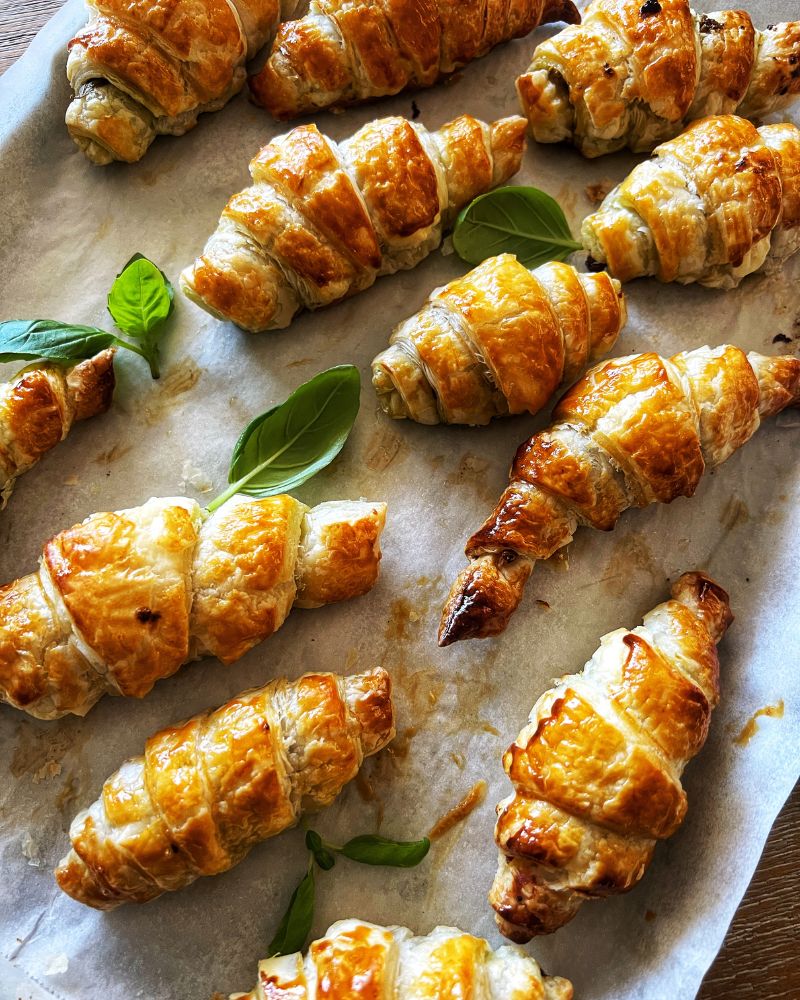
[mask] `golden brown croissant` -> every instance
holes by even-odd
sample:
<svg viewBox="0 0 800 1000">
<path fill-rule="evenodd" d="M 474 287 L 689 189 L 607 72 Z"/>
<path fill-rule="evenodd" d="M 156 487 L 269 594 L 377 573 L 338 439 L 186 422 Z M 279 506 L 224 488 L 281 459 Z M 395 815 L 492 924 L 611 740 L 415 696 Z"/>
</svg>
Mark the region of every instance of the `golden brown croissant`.
<svg viewBox="0 0 800 1000">
<path fill-rule="evenodd" d="M 90 21 L 70 42 L 67 75 L 75 96 L 66 113 L 67 128 L 78 146 L 92 162 L 103 165 L 118 160 L 133 162 L 141 158 L 157 134 L 181 135 L 195 126 L 199 113 L 220 109 L 243 86 L 246 76 L 244 65 L 274 34 L 280 19 L 294 15 L 300 0 L 141 0 L 88 0 L 93 10 Z"/>
<path fill-rule="evenodd" d="M 504 767 L 516 791 L 498 805 L 495 838 L 500 851 L 498 871 L 489 897 L 502 933 L 521 943 L 538 934 L 549 933 L 571 920 L 584 900 L 630 890 L 644 874 L 657 841 L 673 835 L 686 813 L 686 796 L 679 779 L 686 763 L 700 751 L 706 739 L 711 713 L 719 700 L 717 644 L 732 620 L 726 592 L 701 573 L 686 573 L 672 587 L 673 600 L 661 604 L 645 616 L 643 626 L 608 633 L 581 673 L 566 676 L 537 700 L 527 725 L 503 757 Z"/>
<path fill-rule="evenodd" d="M 365 594 L 376 582 L 386 504 L 344 501 L 323 503 L 311 509 L 288 495 L 259 499 L 236 496 L 210 515 L 189 498 L 154 498 L 138 508 L 93 515 L 45 544 L 39 570 L 0 589 L 0 700 L 45 720 L 71 713 L 83 716 L 105 692 L 143 698 L 157 681 L 173 674 L 187 661 L 210 654 L 229 665 L 280 628 L 292 607 L 315 607 Z"/>
<path fill-rule="evenodd" d="M 382 409 L 393 418 L 408 418 L 425 424 L 448 423 L 486 424 L 495 416 L 539 411 L 561 382 L 571 382 L 588 364 L 612 348 L 626 319 L 625 301 L 618 282 L 604 274 L 582 274 L 566 263 L 548 263 L 529 272 L 513 255 L 505 254 L 490 258 L 464 276 L 433 292 L 422 310 L 393 329 L 389 347 L 372 361 L 373 381 Z"/>
<path fill-rule="evenodd" d="M 218 709 L 161 731 L 147 741 L 144 755 L 127 760 L 105 783 L 100 797 L 75 817 L 70 828 L 71 850 L 54 872 L 60 887 L 79 902 L 100 909 L 110 909 L 124 902 L 143 902 L 189 885 L 202 875 L 220 874 L 240 862 L 254 845 L 295 825 L 302 812 L 330 805 L 346 783 L 356 775 L 364 758 L 382 749 L 395 736 L 390 677 L 381 667 L 369 672 L 348 677 L 328 673 L 308 674 L 291 683 L 283 678 L 244 693 Z"/>
<path fill-rule="evenodd" d="M 800 129 L 789 123 L 764 126 L 757 130 L 750 122 L 735 116 L 717 116 L 695 122 L 682 135 L 658 147 L 652 159 L 638 165 L 624 181 L 609 193 L 597 211 L 584 220 L 581 239 L 593 259 L 607 264 L 612 274 L 622 282 L 652 274 L 662 281 L 693 282 L 720 288 L 735 288 L 744 277 L 766 266 L 777 266 L 800 249 Z"/>
<path fill-rule="evenodd" d="M 734 113 L 754 119 L 783 108 L 800 92 L 800 21 L 769 25 L 763 32 L 755 29 L 749 15 L 743 10 L 718 11 L 707 15 L 694 13 L 687 0 L 592 0 L 579 25 L 572 26 L 537 46 L 529 69 L 516 80 L 521 104 L 537 142 L 571 141 L 585 156 L 594 157 L 627 147 L 638 152 L 651 150 L 660 142 L 678 135 L 688 122 L 709 115 Z"/>
<path fill-rule="evenodd" d="M 313 0 L 305 17 L 282 24 L 263 70 L 249 80 L 253 98 L 278 119 L 288 119 L 329 107 L 339 107 L 397 93 L 407 87 L 430 87 L 441 77 L 483 56 L 501 42 L 524 36 L 540 24 L 558 21 L 575 23 L 581 18 L 571 0 L 464 0 L 456 4 L 449 0 L 384 0 L 368 3 L 358 0 Z"/>
<path fill-rule="evenodd" d="M 259 984 L 248 994 L 233 994 L 229 1000 L 352 1000 L 356 997 L 378 1000 L 519 1000 L 572 1000 L 573 990 L 569 980 L 544 975 L 535 960 L 516 947 L 506 945 L 493 952 L 486 941 L 451 927 L 436 927 L 429 935 L 416 937 L 405 927 L 384 927 L 353 919 L 334 922 L 324 937 L 311 943 L 305 960 L 300 952 L 259 962 Z"/>
<path fill-rule="evenodd" d="M 301 126 L 267 144 L 249 165 L 255 184 L 231 198 L 201 257 L 181 274 L 182 291 L 207 311 L 253 332 L 286 327 L 300 308 L 316 309 L 370 287 L 378 276 L 414 266 L 440 244 L 444 229 L 452 224 L 459 210 L 477 195 L 506 180 L 519 169 L 524 148 L 525 120 L 517 117 L 486 124 L 465 114 L 434 132 L 395 116 L 367 123 L 349 139 L 338 144 L 322 135 L 313 124 Z"/>
<path fill-rule="evenodd" d="M 34 466 L 42 456 L 67 436 L 73 423 L 104 412 L 110 407 L 115 385 L 113 364 L 114 350 L 109 349 L 71 367 L 54 364 L 39 364 L 22 371 L 13 379 L 0 385 L 0 509 L 5 506 L 12 492 L 16 478 Z"/>
<path fill-rule="evenodd" d="M 554 423 L 519 446 L 512 464 L 508 486 L 489 518 L 467 543 L 466 553 L 471 562 L 454 583 L 440 623 L 439 641 L 442 646 L 465 638 L 483 638 L 501 633 L 521 600 L 524 587 L 536 561 L 545 559 L 570 542 L 579 524 L 610 531 L 624 510 L 693 494 L 705 469 L 718 466 L 751 437 L 763 419 L 800 403 L 800 359 L 787 356 L 768 357 L 752 352 L 747 355 L 733 345 L 682 352 L 668 359 L 651 352 L 612 360 L 593 368 L 564 395 L 553 411 Z"/>
</svg>

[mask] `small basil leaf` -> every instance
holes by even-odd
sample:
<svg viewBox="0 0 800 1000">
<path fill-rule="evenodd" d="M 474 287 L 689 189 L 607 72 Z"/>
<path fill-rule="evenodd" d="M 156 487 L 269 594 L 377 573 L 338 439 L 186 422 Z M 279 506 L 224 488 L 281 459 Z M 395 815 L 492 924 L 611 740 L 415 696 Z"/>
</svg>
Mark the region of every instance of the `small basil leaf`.
<svg viewBox="0 0 800 1000">
<path fill-rule="evenodd" d="M 399 867 L 414 867 L 424 859 L 430 848 L 430 841 L 427 837 L 417 841 L 406 842 L 390 840 L 376 835 L 363 835 L 351 839 L 340 848 L 339 852 L 350 859 L 365 864 Z"/>
<path fill-rule="evenodd" d="M 357 368 L 347 365 L 332 368 L 322 372 L 296 389 L 285 402 L 252 420 L 242 433 L 234 448 L 228 479 L 232 485 L 207 507 L 212 512 L 237 492 L 258 497 L 268 496 L 287 491 L 301 484 L 329 464 L 342 449 L 358 413 L 360 392 L 360 376 Z"/>
<path fill-rule="evenodd" d="M 67 324 L 52 320 L 12 320 L 0 323 L 0 363 L 19 359 L 30 360 L 45 358 L 66 361 L 87 359 L 116 343 L 116 339 L 112 334 L 94 327 Z"/>
<path fill-rule="evenodd" d="M 268 948 L 267 957 L 290 954 L 302 950 L 310 931 L 314 913 L 315 891 L 313 869 L 310 865 L 308 871 L 293 893 L 288 907 Z"/>
<path fill-rule="evenodd" d="M 574 239 L 561 207 L 551 196 L 534 187 L 511 186 L 499 188 L 478 197 L 460 213 L 453 234 L 453 247 L 466 263 L 477 264 L 490 257 L 503 253 L 513 253 L 524 266 L 532 268 L 552 260 L 564 260 L 573 252 L 582 248 L 582 244 Z"/>
<path fill-rule="evenodd" d="M 136 253 L 128 262 L 115 280 L 108 295 L 108 309 L 117 326 L 127 335 L 139 341 L 140 351 L 149 363 L 153 377 L 158 378 L 159 353 L 155 330 L 170 314 L 173 307 L 174 289 L 161 270 L 148 259 Z"/>
<path fill-rule="evenodd" d="M 305 840 L 306 846 L 313 855 L 316 862 L 320 868 L 326 871 L 331 870 L 335 864 L 335 857 L 323 842 L 321 837 L 315 831 L 309 830 L 306 834 Z"/>
</svg>

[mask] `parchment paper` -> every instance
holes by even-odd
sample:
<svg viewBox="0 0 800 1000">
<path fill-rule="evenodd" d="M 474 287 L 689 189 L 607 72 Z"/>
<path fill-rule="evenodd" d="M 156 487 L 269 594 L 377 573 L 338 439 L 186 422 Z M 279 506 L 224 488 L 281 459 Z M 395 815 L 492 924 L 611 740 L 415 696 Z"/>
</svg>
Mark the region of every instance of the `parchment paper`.
<svg viewBox="0 0 800 1000">
<path fill-rule="evenodd" d="M 300 318 L 288 331 L 251 337 L 206 315 L 179 295 L 159 384 L 133 355 L 117 358 L 118 388 L 112 413 L 84 424 L 22 480 L 0 520 L 0 580 L 33 571 L 43 540 L 97 510 L 111 510 L 182 492 L 208 500 L 223 488 L 231 445 L 245 423 L 322 368 L 349 361 L 361 366 L 364 385 L 358 422 L 341 458 L 297 493 L 306 502 L 361 496 L 390 502 L 381 579 L 371 594 L 354 603 L 292 614 L 278 634 L 231 668 L 209 659 L 185 668 L 141 701 L 106 698 L 85 718 L 42 723 L 0 706 L 0 996 L 182 1000 L 248 988 L 305 862 L 301 831 L 289 832 L 257 848 L 237 869 L 141 907 L 128 906 L 106 915 L 81 907 L 56 889 L 51 870 L 67 848 L 71 817 L 98 794 L 103 780 L 159 728 L 282 673 L 293 677 L 313 668 L 349 672 L 383 663 L 395 680 L 400 734 L 396 751 L 365 765 L 376 799 L 352 785 L 314 825 L 332 840 L 375 830 L 400 838 L 421 836 L 482 777 L 490 785 L 486 803 L 433 847 L 429 859 L 413 872 L 366 868 L 344 861 L 319 878 L 314 936 L 340 917 L 355 916 L 425 932 L 442 922 L 499 940 L 485 897 L 494 873 L 493 806 L 510 789 L 499 759 L 552 677 L 580 668 L 606 630 L 637 624 L 684 569 L 705 568 L 729 590 L 737 619 L 721 647 L 723 696 L 706 747 L 685 773 L 690 812 L 680 832 L 658 848 L 650 870 L 635 892 L 586 907 L 569 926 L 530 947 L 547 970 L 571 977 L 582 1000 L 683 1000 L 694 996 L 756 865 L 771 824 L 798 775 L 798 526 L 797 412 L 783 415 L 702 483 L 693 499 L 626 514 L 612 535 L 583 530 L 563 558 L 537 566 L 524 603 L 504 637 L 439 650 L 435 627 L 450 582 L 464 563 L 463 544 L 499 496 L 515 446 L 547 419 L 515 418 L 484 429 L 430 428 L 387 420 L 379 411 L 369 381 L 369 361 L 386 343 L 391 326 L 419 307 L 433 287 L 466 270 L 456 257 L 436 253 L 414 270 L 383 279 L 371 290 L 332 309 Z M 85 18 L 80 0 L 70 0 L 0 83 L 1 317 L 51 317 L 108 327 L 104 298 L 115 274 L 136 250 L 154 259 L 173 280 L 201 248 L 228 196 L 248 182 L 247 161 L 279 129 L 242 95 L 182 139 L 158 139 L 141 164 L 95 169 L 77 152 L 62 123 L 69 96 L 64 74 L 65 44 Z M 655 349 L 663 353 L 729 341 L 768 353 L 798 351 L 797 259 L 782 272 L 727 293 L 639 281 L 627 288 L 631 316 L 615 354 Z M 534 48 L 532 38 L 500 48 L 449 85 L 415 95 L 422 121 L 432 128 L 464 111 L 489 119 L 517 111 L 513 83 Z M 585 185 L 624 177 L 636 160 L 624 155 L 586 163 L 569 149 L 531 146 L 517 182 L 538 184 L 560 199 L 575 229 L 590 208 Z M 319 114 L 319 126 L 338 140 L 376 115 L 412 113 L 411 95 L 339 115 Z M 764 718 L 746 747 L 733 741 L 754 711 L 784 701 L 783 719 Z M 750 3 L 759 26 L 786 15 L 785 3 Z"/>
</svg>

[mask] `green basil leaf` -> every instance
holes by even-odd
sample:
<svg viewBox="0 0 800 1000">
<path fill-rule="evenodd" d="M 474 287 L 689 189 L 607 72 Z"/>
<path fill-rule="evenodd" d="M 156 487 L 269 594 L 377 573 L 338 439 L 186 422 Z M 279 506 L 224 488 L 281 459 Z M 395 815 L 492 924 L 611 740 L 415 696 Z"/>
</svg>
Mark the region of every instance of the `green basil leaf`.
<svg viewBox="0 0 800 1000">
<path fill-rule="evenodd" d="M 357 367 L 347 365 L 332 368 L 322 372 L 296 389 L 285 402 L 252 420 L 242 433 L 234 449 L 228 479 L 232 485 L 207 507 L 212 512 L 237 492 L 258 497 L 268 496 L 287 491 L 301 484 L 327 466 L 342 449 L 358 413 L 360 392 L 360 376 Z"/>
<path fill-rule="evenodd" d="M 293 893 L 288 907 L 268 948 L 267 957 L 290 954 L 302 950 L 310 932 L 314 913 L 315 891 L 313 869 L 311 865 L 308 871 Z"/>
<path fill-rule="evenodd" d="M 139 342 L 140 352 L 149 363 L 153 377 L 158 378 L 159 354 L 156 330 L 168 317 L 173 309 L 174 288 L 157 266 L 140 254 L 135 254 L 128 262 L 115 280 L 109 293 L 107 303 L 110 314 L 121 331 Z"/>
<path fill-rule="evenodd" d="M 430 841 L 427 837 L 417 841 L 406 842 L 390 840 L 376 835 L 361 835 L 350 840 L 338 849 L 345 857 L 363 864 L 399 867 L 414 867 L 424 859 L 430 848 Z"/>
<path fill-rule="evenodd" d="M 117 343 L 113 334 L 94 327 L 66 324 L 55 320 L 35 320 L 15 320 L 0 322 L 0 363 L 21 359 L 30 360 L 46 358 L 64 361 L 84 360 Z"/>
<path fill-rule="evenodd" d="M 573 252 L 582 248 L 582 244 L 574 239 L 561 207 L 551 196 L 534 187 L 510 186 L 498 188 L 478 197 L 460 213 L 453 234 L 453 245 L 456 252 L 466 263 L 477 264 L 490 257 L 503 253 L 513 253 L 524 266 L 532 268 L 552 260 L 564 260 Z"/>
<path fill-rule="evenodd" d="M 314 859 L 321 869 L 326 871 L 330 870 L 334 867 L 336 859 L 322 839 L 319 834 L 312 830 L 308 830 L 305 839 L 306 846 L 313 855 Z"/>
</svg>

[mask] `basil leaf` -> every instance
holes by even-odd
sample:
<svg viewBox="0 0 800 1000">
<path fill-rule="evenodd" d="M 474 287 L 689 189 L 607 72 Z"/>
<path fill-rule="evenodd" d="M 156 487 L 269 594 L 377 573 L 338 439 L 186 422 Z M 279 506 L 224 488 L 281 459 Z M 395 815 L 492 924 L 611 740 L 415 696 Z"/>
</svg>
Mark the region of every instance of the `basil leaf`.
<svg viewBox="0 0 800 1000">
<path fill-rule="evenodd" d="M 582 248 L 582 244 L 573 238 L 562 209 L 551 196 L 534 187 L 510 186 L 498 188 L 478 197 L 460 213 L 453 234 L 453 247 L 466 263 L 477 264 L 492 256 L 503 253 L 513 253 L 524 266 L 532 268 L 552 260 L 564 260 L 573 252 Z"/>
<path fill-rule="evenodd" d="M 107 304 L 110 313 L 116 324 L 123 333 L 139 341 L 139 348 L 126 344 L 147 359 L 153 378 L 159 378 L 159 354 L 156 330 L 168 317 L 173 309 L 174 289 L 163 273 L 151 261 L 139 254 L 134 254 L 116 278 L 108 295 Z"/>
<path fill-rule="evenodd" d="M 313 855 L 314 859 L 321 869 L 327 871 L 332 869 L 335 864 L 335 857 L 331 852 L 323 841 L 319 834 L 314 831 L 310 830 L 306 832 L 305 842 L 306 846 Z"/>
<path fill-rule="evenodd" d="M 338 849 L 340 853 L 352 860 L 363 864 L 402 867 L 414 867 L 424 859 L 430 848 L 430 841 L 427 837 L 417 841 L 406 842 L 390 840 L 376 835 L 361 835 L 350 840 Z"/>
<path fill-rule="evenodd" d="M 293 893 L 288 907 L 268 948 L 267 957 L 290 954 L 302 950 L 310 931 L 314 912 L 315 892 L 313 867 L 309 866 L 308 871 Z"/>
<path fill-rule="evenodd" d="M 66 324 L 56 320 L 15 320 L 0 322 L 0 364 L 17 359 L 32 360 L 44 358 L 66 361 L 87 359 L 116 343 L 116 339 L 112 334 L 94 327 Z"/>
<path fill-rule="evenodd" d="M 332 368 L 322 372 L 296 389 L 285 402 L 252 420 L 242 433 L 234 448 L 228 479 L 232 486 L 208 505 L 209 512 L 215 510 L 237 492 L 258 497 L 270 496 L 296 487 L 327 466 L 342 449 L 358 413 L 360 392 L 360 376 L 357 367 L 347 365 Z"/>
</svg>

